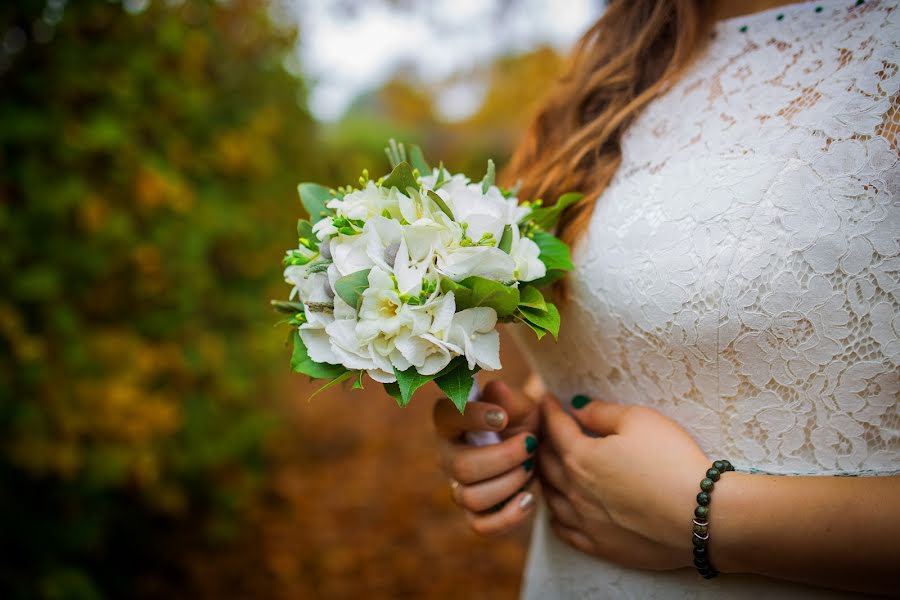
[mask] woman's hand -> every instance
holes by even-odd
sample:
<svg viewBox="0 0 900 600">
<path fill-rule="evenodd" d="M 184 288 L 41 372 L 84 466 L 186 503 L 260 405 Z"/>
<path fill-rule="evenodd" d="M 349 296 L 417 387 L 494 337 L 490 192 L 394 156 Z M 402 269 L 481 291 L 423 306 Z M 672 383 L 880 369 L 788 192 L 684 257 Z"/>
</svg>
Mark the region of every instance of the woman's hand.
<svg viewBox="0 0 900 600">
<path fill-rule="evenodd" d="M 548 396 L 542 404 L 546 440 L 538 455 L 544 495 L 551 514 L 551 524 L 560 538 L 582 551 L 626 566 L 650 569 L 670 569 L 692 565 L 691 521 L 699 481 L 710 463 L 687 432 L 674 422 L 649 408 L 619 405 L 577 396 L 573 402 L 575 419 L 563 411 L 557 399 Z M 592 437 L 581 430 L 586 430 L 604 437 Z"/>
<path fill-rule="evenodd" d="M 433 419 L 439 439 L 439 452 L 441 466 L 451 480 L 453 498 L 464 510 L 471 527 L 477 534 L 489 536 L 508 532 L 524 522 L 533 510 L 535 502 L 533 486 L 534 461 L 532 456 L 538 445 L 537 431 L 539 422 L 538 404 L 520 392 L 515 392 L 501 382 L 495 381 L 485 386 L 478 402 L 468 403 L 463 415 L 447 398 L 440 399 L 435 405 Z M 497 444 L 479 447 L 466 444 L 464 438 L 465 431 L 498 431 L 503 441 Z"/>
</svg>

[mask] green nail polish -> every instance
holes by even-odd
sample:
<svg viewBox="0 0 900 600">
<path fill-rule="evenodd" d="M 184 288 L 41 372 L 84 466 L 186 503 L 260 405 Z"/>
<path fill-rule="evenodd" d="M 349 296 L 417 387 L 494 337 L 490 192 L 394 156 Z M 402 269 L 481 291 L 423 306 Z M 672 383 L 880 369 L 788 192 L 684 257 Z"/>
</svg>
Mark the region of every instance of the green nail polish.
<svg viewBox="0 0 900 600">
<path fill-rule="evenodd" d="M 578 394 L 572 398 L 571 402 L 572 406 L 576 409 L 580 409 L 587 405 L 592 400 L 587 396 L 582 394 Z"/>
<path fill-rule="evenodd" d="M 539 444 L 539 443 L 536 437 L 530 435 L 526 437 L 525 442 L 526 451 L 530 454 L 536 450 Z"/>
<path fill-rule="evenodd" d="M 522 463 L 522 466 L 526 472 L 530 472 L 533 469 L 534 465 L 534 458 L 530 458 L 528 459 Z"/>
</svg>

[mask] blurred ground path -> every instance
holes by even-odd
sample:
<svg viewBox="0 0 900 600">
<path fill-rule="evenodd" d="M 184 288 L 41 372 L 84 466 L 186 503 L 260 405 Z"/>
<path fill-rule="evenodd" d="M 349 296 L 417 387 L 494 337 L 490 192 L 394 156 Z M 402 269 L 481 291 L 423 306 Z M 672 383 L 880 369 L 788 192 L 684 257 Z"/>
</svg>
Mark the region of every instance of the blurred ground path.
<svg viewBox="0 0 900 600">
<path fill-rule="evenodd" d="M 483 540 L 468 531 L 463 515 L 450 498 L 449 485 L 437 466 L 430 416 L 437 388 L 430 385 L 407 409 L 400 409 L 378 384 L 369 383 L 364 391 L 329 390 L 306 402 L 312 388 L 303 376 L 292 376 L 285 384 L 283 408 L 286 425 L 274 448 L 276 457 L 260 507 L 250 516 L 241 542 L 220 550 L 193 554 L 187 559 L 192 598 L 319 599 L 516 599 L 525 557 L 527 532 L 507 539 Z M 526 371 L 509 338 L 504 339 L 503 378 L 510 382 L 522 382 Z"/>
</svg>

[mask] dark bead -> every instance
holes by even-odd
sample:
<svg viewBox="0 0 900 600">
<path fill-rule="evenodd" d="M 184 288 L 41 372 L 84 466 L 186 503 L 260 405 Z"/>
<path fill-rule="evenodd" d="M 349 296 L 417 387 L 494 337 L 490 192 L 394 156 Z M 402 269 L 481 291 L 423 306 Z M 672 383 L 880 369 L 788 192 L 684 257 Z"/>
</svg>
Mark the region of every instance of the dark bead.
<svg viewBox="0 0 900 600">
<path fill-rule="evenodd" d="M 715 482 L 719 480 L 720 476 L 720 472 L 718 469 L 712 468 L 706 472 L 706 477 L 710 479 Z"/>
<path fill-rule="evenodd" d="M 707 547 L 701 547 L 695 546 L 693 550 L 693 555 L 697 558 L 704 558 L 708 556 Z"/>
<path fill-rule="evenodd" d="M 706 547 L 707 541 L 706 539 L 703 539 L 695 535 L 693 537 L 692 535 L 692 540 L 695 547 Z"/>
<path fill-rule="evenodd" d="M 724 464 L 724 471 L 734 471 L 734 467 L 733 466 L 728 460 L 723 459 L 721 462 Z"/>
<path fill-rule="evenodd" d="M 708 534 L 708 525 L 703 525 L 693 524 L 693 532 L 700 536 L 704 536 Z"/>
<path fill-rule="evenodd" d="M 709 506 L 697 506 L 695 509 L 695 516 L 699 519 L 706 519 L 709 514 Z"/>
<path fill-rule="evenodd" d="M 717 576 L 719 572 L 712 570 L 702 576 L 706 579 L 711 579 Z"/>
<path fill-rule="evenodd" d="M 702 491 L 709 492 L 713 490 L 714 486 L 714 481 L 709 478 L 704 478 L 700 483 L 700 487 Z"/>
<path fill-rule="evenodd" d="M 707 506 L 710 501 L 710 494 L 706 492 L 699 492 L 696 498 L 698 504 L 702 506 Z"/>
<path fill-rule="evenodd" d="M 725 461 L 721 460 L 718 460 L 713 462 L 712 467 L 720 471 L 721 472 L 725 470 Z"/>
<path fill-rule="evenodd" d="M 695 567 L 699 569 L 704 569 L 708 568 L 709 564 L 706 558 L 695 558 L 693 562 Z"/>
</svg>

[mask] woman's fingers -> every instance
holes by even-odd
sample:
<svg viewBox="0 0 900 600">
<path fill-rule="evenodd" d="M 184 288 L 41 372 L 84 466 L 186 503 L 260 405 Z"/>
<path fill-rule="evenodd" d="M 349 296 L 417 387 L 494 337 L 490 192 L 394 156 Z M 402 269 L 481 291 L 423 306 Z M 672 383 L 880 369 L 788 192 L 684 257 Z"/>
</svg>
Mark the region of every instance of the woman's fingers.
<svg viewBox="0 0 900 600">
<path fill-rule="evenodd" d="M 466 517 L 472 530 L 480 536 L 494 536 L 510 532 L 522 524 L 533 512 L 536 500 L 533 486 L 529 486 L 527 490 L 517 494 L 511 498 L 498 510 L 476 513 L 465 511 Z"/>
<path fill-rule="evenodd" d="M 517 467 L 497 477 L 469 485 L 460 484 L 453 487 L 453 497 L 457 504 L 466 509 L 473 512 L 481 512 L 489 509 L 508 499 L 522 489 L 532 477 L 534 472 Z"/>
<path fill-rule="evenodd" d="M 509 421 L 506 412 L 499 406 L 485 402 L 472 402 L 467 404 L 464 413 L 460 413 L 454 404 L 447 398 L 440 398 L 435 404 L 433 412 L 433 421 L 438 434 L 442 438 L 450 440 L 455 439 L 467 431 L 502 431 Z"/>
<path fill-rule="evenodd" d="M 499 443 L 481 447 L 469 446 L 461 443 L 449 442 L 442 443 L 440 448 L 441 458 L 445 472 L 453 479 L 463 484 L 471 484 L 496 477 L 516 468 L 528 473 L 534 469 L 534 461 L 532 455 L 539 445 L 536 436 L 526 433 L 520 433 Z"/>
<path fill-rule="evenodd" d="M 634 407 L 625 405 L 612 403 L 596 399 L 592 399 L 582 395 L 576 397 L 572 404 L 573 408 L 572 415 L 585 429 L 604 436 L 611 435 L 619 432 L 626 414 L 626 412 Z"/>
<path fill-rule="evenodd" d="M 551 445 L 547 444 L 540 448 L 538 452 L 538 462 L 540 466 L 540 476 L 542 480 L 563 493 L 567 493 L 570 488 L 570 483 L 561 459 L 556 453 Z"/>
<path fill-rule="evenodd" d="M 560 455 L 564 455 L 572 450 L 576 444 L 585 438 L 580 426 L 573 418 L 564 412 L 557 399 L 551 395 L 547 395 L 541 404 L 541 408 L 544 419 L 544 430 L 548 439 Z"/>
<path fill-rule="evenodd" d="M 539 424 L 539 414 L 536 401 L 528 396 L 519 389 L 514 389 L 502 382 L 494 380 L 485 385 L 478 400 L 500 407 L 507 415 L 506 433 L 518 433 L 522 431 L 536 432 Z"/>
<path fill-rule="evenodd" d="M 550 524 L 557 536 L 572 546 L 581 551 L 590 554 L 597 554 L 597 549 L 593 541 L 586 535 L 576 528 L 567 526 L 559 521 L 551 519 Z"/>
<path fill-rule="evenodd" d="M 581 518 L 574 507 L 564 495 L 550 486 L 543 486 L 543 495 L 552 518 L 556 520 L 566 527 L 575 528 L 580 528 L 582 522 Z"/>
</svg>

